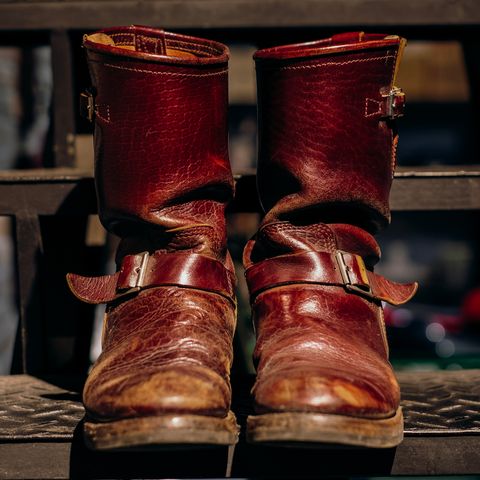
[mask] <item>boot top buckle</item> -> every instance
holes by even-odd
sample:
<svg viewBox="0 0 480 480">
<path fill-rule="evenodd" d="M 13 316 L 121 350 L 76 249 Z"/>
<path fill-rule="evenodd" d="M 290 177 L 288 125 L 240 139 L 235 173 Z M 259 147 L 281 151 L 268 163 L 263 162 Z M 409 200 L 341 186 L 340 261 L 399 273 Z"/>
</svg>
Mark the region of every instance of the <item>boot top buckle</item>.
<svg viewBox="0 0 480 480">
<path fill-rule="evenodd" d="M 385 102 L 384 107 L 384 111 L 382 117 L 390 119 L 395 119 L 403 116 L 405 107 L 406 99 L 405 94 L 400 87 L 393 86 L 392 88 L 387 87 L 386 89 L 382 90 L 381 95 Z"/>
<path fill-rule="evenodd" d="M 95 107 L 94 98 L 92 92 L 87 90 L 87 91 L 80 93 L 80 112 L 81 116 L 91 122 L 93 122 L 95 114 Z"/>
</svg>

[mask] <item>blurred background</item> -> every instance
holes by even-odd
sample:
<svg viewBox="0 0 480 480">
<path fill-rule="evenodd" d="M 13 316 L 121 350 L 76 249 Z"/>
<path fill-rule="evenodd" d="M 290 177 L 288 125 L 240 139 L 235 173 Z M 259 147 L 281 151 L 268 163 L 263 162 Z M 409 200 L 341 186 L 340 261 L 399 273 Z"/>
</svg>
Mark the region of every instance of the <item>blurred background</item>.
<svg viewBox="0 0 480 480">
<path fill-rule="evenodd" d="M 386 319 L 392 361 L 397 369 L 456 369 L 480 367 L 480 229 L 476 210 L 447 212 L 394 212 L 391 226 L 378 236 L 384 255 L 377 272 L 398 281 L 419 281 L 420 289 L 414 300 L 399 308 L 386 307 Z M 406 116 L 398 121 L 400 137 L 397 162 L 400 167 L 479 164 L 478 121 L 468 79 L 463 46 L 455 41 L 410 41 L 407 47 L 397 83 L 407 94 Z M 52 86 L 51 52 L 49 46 L 0 47 L 0 169 L 46 168 L 52 165 L 52 124 L 51 120 Z M 249 44 L 231 43 L 230 84 L 230 156 L 234 173 L 254 174 L 256 159 L 256 134 L 255 75 L 252 55 L 257 47 Z M 3 216 L 0 220 L 0 374 L 10 373 L 17 328 L 18 314 L 16 303 L 14 248 L 11 220 Z M 229 214 L 230 249 L 237 263 L 239 307 L 235 368 L 241 372 L 252 372 L 251 353 L 255 343 L 250 320 L 247 291 L 240 262 L 244 244 L 256 230 L 260 216 L 254 213 Z M 74 352 L 72 332 L 60 329 L 50 335 L 51 364 L 58 371 L 70 369 Z M 90 216 L 86 230 L 86 242 L 100 253 L 108 271 L 114 269 L 112 257 L 116 240 L 106 234 L 95 216 Z M 92 125 L 77 118 L 77 136 L 72 141 L 75 147 L 77 167 L 91 172 L 93 167 Z M 94 361 L 100 350 L 99 339 L 103 312 L 101 306 L 96 310 L 89 361 Z M 86 66 L 82 60 L 75 67 L 78 90 L 89 85 Z M 301 40 L 324 37 L 306 32 Z M 63 277 L 58 276 L 57 288 L 64 290 Z M 78 58 L 83 58 L 80 50 L 81 34 L 77 38 Z M 48 219 L 43 219 L 42 227 L 47 228 Z"/>
</svg>

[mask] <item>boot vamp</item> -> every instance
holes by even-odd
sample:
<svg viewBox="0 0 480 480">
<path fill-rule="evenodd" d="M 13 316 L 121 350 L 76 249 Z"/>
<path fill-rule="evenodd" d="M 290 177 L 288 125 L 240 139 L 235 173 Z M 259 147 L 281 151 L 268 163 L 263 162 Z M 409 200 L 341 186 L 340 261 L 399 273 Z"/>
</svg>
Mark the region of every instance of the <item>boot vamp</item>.
<svg viewBox="0 0 480 480">
<path fill-rule="evenodd" d="M 231 345 L 235 323 L 234 304 L 219 295 L 192 289 L 172 287 L 162 287 L 143 291 L 138 296 L 108 310 L 105 322 L 103 351 L 89 375 L 84 391 L 84 403 L 90 416 L 104 419 L 175 413 L 185 413 L 224 416 L 228 413 L 231 397 L 231 392 L 228 378 L 232 357 Z"/>
<path fill-rule="evenodd" d="M 254 389 L 256 412 L 299 411 L 330 413 L 372 417 L 386 417 L 394 414 L 399 405 L 399 388 L 391 367 L 388 361 L 383 336 L 382 313 L 379 305 L 356 295 L 348 294 L 340 287 L 316 285 L 292 285 L 269 290 L 260 295 L 253 306 L 257 327 L 258 338 L 255 356 L 258 363 L 256 384 Z"/>
</svg>

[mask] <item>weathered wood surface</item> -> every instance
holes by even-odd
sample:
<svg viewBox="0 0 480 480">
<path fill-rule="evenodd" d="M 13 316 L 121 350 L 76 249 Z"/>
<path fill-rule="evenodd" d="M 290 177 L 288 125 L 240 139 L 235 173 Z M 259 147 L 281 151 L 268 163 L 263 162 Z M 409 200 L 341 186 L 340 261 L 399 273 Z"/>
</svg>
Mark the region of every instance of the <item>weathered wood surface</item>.
<svg viewBox="0 0 480 480">
<path fill-rule="evenodd" d="M 246 444 L 242 435 L 235 454 L 232 473 L 234 477 L 314 478 L 323 475 L 427 475 L 480 474 L 480 369 L 451 372 L 399 372 L 405 421 L 405 439 L 398 448 L 385 450 L 325 447 L 321 449 L 299 448 L 260 447 Z M 84 447 L 81 432 L 81 421 L 83 414 L 78 385 L 65 387 L 65 379 L 57 378 L 48 382 L 27 375 L 0 377 L 0 479 L 23 478 L 152 478 L 192 476 L 200 477 L 220 475 L 227 452 L 219 450 L 169 451 L 106 453 L 90 452 Z M 253 378 L 233 379 L 234 401 L 233 408 L 240 424 L 244 427 L 247 415 L 252 413 L 249 392 Z"/>
<path fill-rule="evenodd" d="M 22 30 L 29 29 L 51 29 L 62 28 L 81 29 L 103 27 L 111 25 L 146 24 L 169 28 L 246 28 L 344 26 L 409 25 L 460 26 L 480 24 L 480 11 L 477 0 L 404 0 L 400 2 L 381 0 L 209 0 L 115 0 L 104 1 L 82 0 L 53 1 L 42 0 L 2 0 L 0 4 L 0 29 Z"/>
<path fill-rule="evenodd" d="M 23 171 L 8 171 L 0 172 L 0 215 L 16 215 L 20 213 L 36 213 L 40 215 L 74 215 L 94 213 L 96 208 L 93 180 L 89 173 L 66 168 Z M 480 210 L 480 166 L 460 166 L 444 167 L 437 168 L 399 168 L 396 174 L 391 193 L 391 208 L 395 211 L 449 210 Z M 230 207 L 230 212 L 260 212 L 260 207 L 255 193 L 256 181 L 253 171 L 237 175 L 236 198 Z"/>
</svg>

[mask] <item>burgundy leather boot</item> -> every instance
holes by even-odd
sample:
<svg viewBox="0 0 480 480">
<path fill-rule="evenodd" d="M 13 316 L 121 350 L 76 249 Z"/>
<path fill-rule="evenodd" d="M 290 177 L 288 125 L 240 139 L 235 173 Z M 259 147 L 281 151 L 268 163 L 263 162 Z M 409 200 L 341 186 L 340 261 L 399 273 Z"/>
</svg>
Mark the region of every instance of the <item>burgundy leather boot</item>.
<svg viewBox="0 0 480 480">
<path fill-rule="evenodd" d="M 233 194 L 233 181 L 228 157 L 226 120 L 228 48 L 220 43 L 141 27 L 117 27 L 85 36 L 84 41 L 94 92 L 83 96 L 86 111 L 95 123 L 95 174 L 100 218 L 106 229 L 122 238 L 117 253 L 117 274 L 91 278 L 68 274 L 68 280 L 74 295 L 87 302 L 107 304 L 103 335 L 103 351 L 93 368 L 84 387 L 83 398 L 86 411 L 85 434 L 87 442 L 92 448 L 103 449 L 158 444 L 235 444 L 239 430 L 230 408 L 231 394 L 229 374 L 232 358 L 232 341 L 235 324 L 234 269 L 226 247 L 225 206 Z"/>
<path fill-rule="evenodd" d="M 393 123 L 403 110 L 404 94 L 393 84 L 405 41 L 402 37 L 349 32 L 320 41 L 260 50 L 255 55 L 258 85 L 259 135 L 258 188 L 265 216 L 257 235 L 246 246 L 244 258 L 257 337 L 254 359 L 257 366 L 257 379 L 253 390 L 256 414 L 248 419 L 248 439 L 253 442 L 314 442 L 391 448 L 403 439 L 403 426 L 399 388 L 390 364 L 381 303 L 401 304 L 412 298 L 417 284 L 400 285 L 375 274 L 373 268 L 380 256 L 380 250 L 372 235 L 390 221 L 388 198 L 395 165 L 396 136 Z"/>
</svg>

